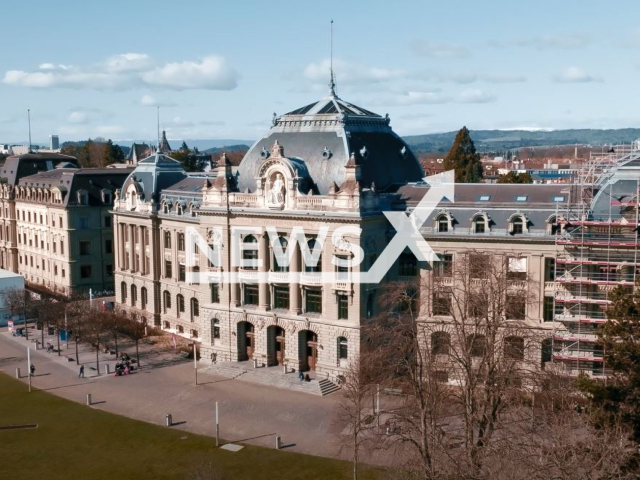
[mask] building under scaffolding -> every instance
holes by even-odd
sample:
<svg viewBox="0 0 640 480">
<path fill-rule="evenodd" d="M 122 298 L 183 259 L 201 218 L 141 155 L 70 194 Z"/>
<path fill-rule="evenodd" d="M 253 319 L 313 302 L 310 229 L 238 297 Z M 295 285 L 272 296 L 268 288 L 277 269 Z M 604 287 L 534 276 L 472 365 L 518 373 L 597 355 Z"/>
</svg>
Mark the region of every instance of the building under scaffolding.
<svg viewBox="0 0 640 480">
<path fill-rule="evenodd" d="M 639 242 L 640 140 L 631 145 L 616 146 L 603 153 L 594 155 L 584 164 L 576 183 L 572 186 L 565 210 L 558 212 L 557 247 L 558 255 L 556 260 L 555 283 L 554 320 L 560 325 L 553 335 L 553 361 L 560 372 L 572 375 L 582 372 L 595 376 L 606 376 L 609 372 L 604 360 L 604 352 L 597 340 L 597 328 L 608 320 L 605 312 L 610 302 L 609 295 L 616 286 L 623 286 L 631 291 L 640 272 Z"/>
</svg>

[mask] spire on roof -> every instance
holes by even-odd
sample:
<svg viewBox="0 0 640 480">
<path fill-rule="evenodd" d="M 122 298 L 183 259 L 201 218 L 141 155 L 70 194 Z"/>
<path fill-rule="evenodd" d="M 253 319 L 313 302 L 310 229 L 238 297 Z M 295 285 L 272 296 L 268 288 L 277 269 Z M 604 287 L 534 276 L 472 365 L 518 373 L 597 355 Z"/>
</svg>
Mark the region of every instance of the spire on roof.
<svg viewBox="0 0 640 480">
<path fill-rule="evenodd" d="M 158 148 L 158 152 L 161 153 L 166 154 L 172 151 L 167 139 L 165 130 L 162 131 L 162 135 Z"/>
<path fill-rule="evenodd" d="M 330 23 L 331 27 L 330 34 L 330 80 L 329 84 L 330 90 L 330 95 L 335 97 L 336 93 L 335 89 L 336 89 L 335 77 L 333 69 L 333 26 L 334 20 L 333 22 L 333 18 Z"/>
</svg>

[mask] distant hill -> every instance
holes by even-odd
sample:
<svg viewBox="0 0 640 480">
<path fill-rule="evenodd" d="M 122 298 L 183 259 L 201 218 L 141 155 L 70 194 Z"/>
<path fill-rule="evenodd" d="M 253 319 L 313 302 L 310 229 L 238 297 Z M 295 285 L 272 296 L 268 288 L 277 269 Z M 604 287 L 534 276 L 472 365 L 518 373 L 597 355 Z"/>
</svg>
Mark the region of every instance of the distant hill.
<svg viewBox="0 0 640 480">
<path fill-rule="evenodd" d="M 250 146 L 243 144 L 237 145 L 232 145 L 220 147 L 214 147 L 203 151 L 202 153 L 208 153 L 213 154 L 221 152 L 234 152 L 245 153 L 249 150 Z"/>
<path fill-rule="evenodd" d="M 578 129 L 543 131 L 511 130 L 471 130 L 470 133 L 478 151 L 498 151 L 536 146 L 567 145 L 579 144 L 588 145 L 595 145 L 629 143 L 640 138 L 640 128 L 628 128 L 624 129 Z M 451 132 L 409 136 L 403 137 L 413 150 L 419 152 L 447 152 L 451 146 L 457 132 L 452 130 Z"/>
<path fill-rule="evenodd" d="M 185 139 L 173 139 L 169 138 L 169 143 L 172 149 L 179 149 L 183 141 L 186 142 L 189 148 L 197 148 L 201 151 L 205 151 L 212 148 L 218 148 L 230 146 L 246 145 L 250 145 L 254 142 L 252 140 L 230 139 Z M 157 145 L 157 139 L 151 140 L 143 140 L 137 139 L 135 140 L 114 140 L 114 143 L 123 146 L 130 147 L 132 143 L 146 143 L 150 145 Z"/>
</svg>

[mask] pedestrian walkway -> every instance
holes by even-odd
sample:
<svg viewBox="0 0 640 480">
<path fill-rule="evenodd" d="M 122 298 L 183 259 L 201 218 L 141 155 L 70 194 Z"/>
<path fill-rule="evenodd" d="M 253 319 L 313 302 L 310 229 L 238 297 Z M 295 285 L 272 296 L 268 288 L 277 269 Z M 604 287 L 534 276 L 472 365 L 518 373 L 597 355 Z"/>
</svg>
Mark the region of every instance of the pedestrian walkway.
<svg viewBox="0 0 640 480">
<path fill-rule="evenodd" d="M 325 396 L 339 390 L 339 386 L 332 382 L 326 379 L 312 379 L 308 382 L 299 380 L 298 373 L 293 372 L 289 372 L 285 374 L 282 366 L 263 367 L 255 368 L 252 362 L 220 362 L 211 366 L 201 369 L 200 372 L 248 382 L 266 385 L 273 387 L 301 392 L 314 395 Z"/>
</svg>

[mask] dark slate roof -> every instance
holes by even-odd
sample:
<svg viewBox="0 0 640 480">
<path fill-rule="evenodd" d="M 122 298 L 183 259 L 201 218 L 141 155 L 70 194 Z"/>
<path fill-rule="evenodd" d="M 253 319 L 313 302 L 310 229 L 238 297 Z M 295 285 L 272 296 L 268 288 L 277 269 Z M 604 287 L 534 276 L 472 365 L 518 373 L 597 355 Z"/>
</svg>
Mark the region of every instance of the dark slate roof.
<svg viewBox="0 0 640 480">
<path fill-rule="evenodd" d="M 320 101 L 275 118 L 272 128 L 252 146 L 243 159 L 239 168 L 239 190 L 256 191 L 256 179 L 260 166 L 266 159 L 263 152 L 269 152 L 276 140 L 284 147 L 284 157 L 300 159 L 306 166 L 310 180 L 319 194 L 327 195 L 333 182 L 340 186 L 345 180 L 345 166 L 351 154 L 361 157 L 361 185 L 368 188 L 373 182 L 379 191 L 391 186 L 421 180 L 424 175 L 418 160 L 405 142 L 393 132 L 389 124 L 389 119 L 348 103 L 333 95 L 329 95 Z"/>
<path fill-rule="evenodd" d="M 135 155 L 138 159 L 143 157 L 150 149 L 149 145 L 145 143 L 139 144 L 133 143 L 129 152 L 128 159 L 132 160 L 134 156 L 135 151 Z"/>
<path fill-rule="evenodd" d="M 198 174 L 196 175 L 190 175 L 173 185 L 169 186 L 164 189 L 164 192 L 178 193 L 182 192 L 189 193 L 195 193 L 204 191 L 204 186 L 207 179 L 211 182 L 215 180 L 215 175 L 206 175 Z"/>
<path fill-rule="evenodd" d="M 44 188 L 63 187 L 66 192 L 63 201 L 64 206 L 79 205 L 77 192 L 84 189 L 88 195 L 90 206 L 104 206 L 102 191 L 107 190 L 113 193 L 120 188 L 132 170 L 131 168 L 89 168 L 85 169 L 69 168 L 60 168 L 24 177 L 19 180 L 18 186 L 40 187 Z"/>
<path fill-rule="evenodd" d="M 156 153 L 138 162 L 137 166 L 124 183 L 122 187 L 122 194 L 130 184 L 136 182 L 138 189 L 144 194 L 142 200 L 146 202 L 152 201 L 158 202 L 162 190 L 176 184 L 188 176 L 179 162 L 163 154 L 156 152 Z"/>
<path fill-rule="evenodd" d="M 11 156 L 6 159 L 0 170 L 0 177 L 7 178 L 7 182 L 12 185 L 16 185 L 20 178 L 40 172 L 50 170 L 62 163 L 69 163 L 78 167 L 77 159 L 71 156 L 54 153 L 27 153 L 29 154 Z"/>
</svg>

